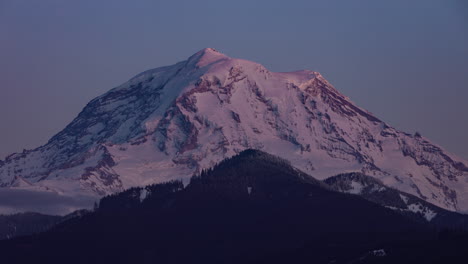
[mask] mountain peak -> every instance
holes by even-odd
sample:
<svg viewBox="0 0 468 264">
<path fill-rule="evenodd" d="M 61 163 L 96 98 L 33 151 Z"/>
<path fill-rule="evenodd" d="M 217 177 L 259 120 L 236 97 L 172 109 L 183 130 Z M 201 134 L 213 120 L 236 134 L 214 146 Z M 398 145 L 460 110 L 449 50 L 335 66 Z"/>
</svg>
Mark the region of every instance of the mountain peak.
<svg viewBox="0 0 468 264">
<path fill-rule="evenodd" d="M 192 61 L 195 62 L 196 66 L 200 67 L 204 67 L 209 65 L 210 64 L 223 60 L 229 59 L 229 57 L 213 48 L 204 48 L 196 53 L 190 57 L 188 61 Z"/>
<path fill-rule="evenodd" d="M 340 173 L 355 171 L 380 179 L 384 184 L 412 194 L 447 209 L 468 211 L 468 182 L 463 181 L 468 175 L 468 169 L 456 158 L 430 142 L 387 126 L 374 116 L 356 105 L 338 91 L 317 72 L 307 70 L 283 73 L 271 72 L 260 64 L 246 60 L 231 58 L 212 48 L 204 48 L 186 60 L 173 65 L 154 69 L 141 73 L 127 82 L 92 100 L 66 128 L 40 148 L 11 156 L 0 164 L 0 187 L 13 187 L 17 179 L 24 179 L 33 185 L 26 188 L 45 187 L 60 193 L 103 195 L 129 188 L 174 179 L 188 179 L 192 174 L 208 168 L 247 149 L 258 149 L 290 161 L 292 166 L 321 180 Z"/>
<path fill-rule="evenodd" d="M 208 53 L 223 54 L 217 50 L 213 48 L 205 48 L 203 49 L 199 52 Z"/>
</svg>

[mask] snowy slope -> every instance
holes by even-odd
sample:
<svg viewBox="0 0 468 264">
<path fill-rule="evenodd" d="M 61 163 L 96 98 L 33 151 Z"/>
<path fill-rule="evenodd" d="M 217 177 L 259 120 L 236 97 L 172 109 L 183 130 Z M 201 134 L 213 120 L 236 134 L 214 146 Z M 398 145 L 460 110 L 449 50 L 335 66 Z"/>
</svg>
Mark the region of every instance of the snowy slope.
<svg viewBox="0 0 468 264">
<path fill-rule="evenodd" d="M 293 165 L 320 180 L 344 172 L 361 172 L 380 179 L 384 184 L 414 195 L 449 210 L 468 211 L 468 167 L 460 160 L 422 137 L 410 135 L 394 129 L 366 111 L 356 106 L 346 97 L 341 94 L 317 72 L 307 71 L 275 73 L 254 62 L 231 58 L 213 49 L 204 49 L 184 61 L 171 66 L 154 69 L 141 73 L 122 85 L 92 100 L 68 126 L 45 145 L 36 149 L 13 155 L 0 162 L 0 186 L 11 188 L 21 188 L 51 191 L 67 196 L 80 195 L 100 196 L 132 187 L 181 178 L 186 180 L 194 173 L 248 148 L 260 149 L 291 161 Z"/>
<path fill-rule="evenodd" d="M 400 213 L 420 222 L 429 222 L 435 226 L 452 229 L 457 228 L 467 229 L 468 215 L 448 211 L 425 201 L 415 196 L 386 186 L 376 178 L 368 176 L 358 172 L 352 173 L 343 173 L 326 179 L 323 181 L 333 189 L 341 192 L 359 195 L 368 200 L 376 203 Z"/>
</svg>

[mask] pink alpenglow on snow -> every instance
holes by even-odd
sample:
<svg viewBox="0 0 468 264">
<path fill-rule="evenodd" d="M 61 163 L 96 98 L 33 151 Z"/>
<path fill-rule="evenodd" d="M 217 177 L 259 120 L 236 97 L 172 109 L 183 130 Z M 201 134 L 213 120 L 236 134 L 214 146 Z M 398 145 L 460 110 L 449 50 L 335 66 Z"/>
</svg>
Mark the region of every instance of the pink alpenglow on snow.
<svg viewBox="0 0 468 264">
<path fill-rule="evenodd" d="M 3 188 L 52 192 L 65 197 L 83 196 L 96 197 L 120 191 L 133 186 L 140 186 L 176 179 L 188 180 L 193 174 L 241 151 L 249 148 L 258 149 L 289 160 L 292 165 L 318 179 L 323 179 L 344 172 L 360 172 L 379 179 L 386 185 L 417 196 L 431 203 L 450 210 L 468 212 L 468 164 L 418 135 L 412 135 L 396 130 L 365 110 L 358 107 L 336 89 L 319 73 L 307 70 L 284 73 L 271 72 L 258 63 L 229 57 L 209 47 L 198 52 L 186 60 L 170 66 L 148 70 L 89 102 L 79 115 L 63 130 L 39 148 L 11 155 L 0 163 L 0 184 Z"/>
</svg>

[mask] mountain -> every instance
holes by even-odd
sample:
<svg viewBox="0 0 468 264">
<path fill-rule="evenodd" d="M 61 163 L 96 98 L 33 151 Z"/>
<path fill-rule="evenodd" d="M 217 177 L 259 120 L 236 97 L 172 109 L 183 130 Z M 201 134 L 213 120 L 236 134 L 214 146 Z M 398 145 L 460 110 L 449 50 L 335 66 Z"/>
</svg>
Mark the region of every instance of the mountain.
<svg viewBox="0 0 468 264">
<path fill-rule="evenodd" d="M 396 212 L 359 197 L 334 191 L 325 184 L 291 166 L 290 162 L 260 151 L 248 150 L 221 162 L 212 169 L 204 170 L 192 178 L 186 187 L 181 180 L 141 187 L 135 187 L 123 192 L 104 197 L 96 211 L 62 223 L 44 234 L 5 241 L 0 241 L 0 254 L 2 261 L 9 263 L 29 263 L 33 262 L 50 263 L 158 263 L 368 263 L 382 262 L 393 263 L 464 263 L 468 257 L 465 249 L 468 236 L 460 232 L 456 238 L 452 235 L 439 235 L 426 224 L 416 222 Z M 438 250 L 426 250 L 436 246 Z"/>
<path fill-rule="evenodd" d="M 354 194 L 393 210 L 418 221 L 423 222 L 428 222 L 440 228 L 461 229 L 468 230 L 468 216 L 466 215 L 446 210 L 429 203 L 422 199 L 410 194 L 386 186 L 378 179 L 359 173 L 344 173 L 326 179 L 323 181 L 333 189 L 345 193 Z"/>
<path fill-rule="evenodd" d="M 173 65 L 143 72 L 123 84 L 92 100 L 66 128 L 50 139 L 48 143 L 36 149 L 10 155 L 0 163 L 0 186 L 4 188 L 52 192 L 68 198 L 79 196 L 99 197 L 135 186 L 141 186 L 176 179 L 188 180 L 192 174 L 211 167 L 224 159 L 249 148 L 258 149 L 287 159 L 296 167 L 320 180 L 345 172 L 360 172 L 379 179 L 386 185 L 416 196 L 445 209 L 463 212 L 468 211 L 468 169 L 466 162 L 445 151 L 418 134 L 412 135 L 396 130 L 370 113 L 358 107 L 326 81 L 319 73 L 307 70 L 287 73 L 274 73 L 257 63 L 229 57 L 209 47 L 198 52 L 186 60 Z"/>
</svg>

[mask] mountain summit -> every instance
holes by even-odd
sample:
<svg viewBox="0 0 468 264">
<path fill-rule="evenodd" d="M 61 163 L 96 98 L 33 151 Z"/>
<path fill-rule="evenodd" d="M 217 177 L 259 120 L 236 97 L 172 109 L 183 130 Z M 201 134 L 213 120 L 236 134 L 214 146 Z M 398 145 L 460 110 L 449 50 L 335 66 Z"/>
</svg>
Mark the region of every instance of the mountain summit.
<svg viewBox="0 0 468 264">
<path fill-rule="evenodd" d="M 271 72 L 261 65 L 250 61 L 231 58 L 209 47 L 198 52 L 186 60 L 170 66 L 153 69 L 139 74 L 125 83 L 92 100 L 66 128 L 50 139 L 48 143 L 36 149 L 10 155 L 0 163 L 0 187 L 55 192 L 63 196 L 85 195 L 98 197 L 134 186 L 146 185 L 174 179 L 188 180 L 192 175 L 246 149 L 259 149 L 286 159 L 294 166 L 318 179 L 324 179 L 343 172 L 360 172 L 378 179 L 386 185 L 414 195 L 438 206 L 455 211 L 468 211 L 468 168 L 462 160 L 448 153 L 419 135 L 411 135 L 394 129 L 370 113 L 358 107 L 338 91 L 317 72 L 307 70 L 284 73 Z"/>
</svg>

